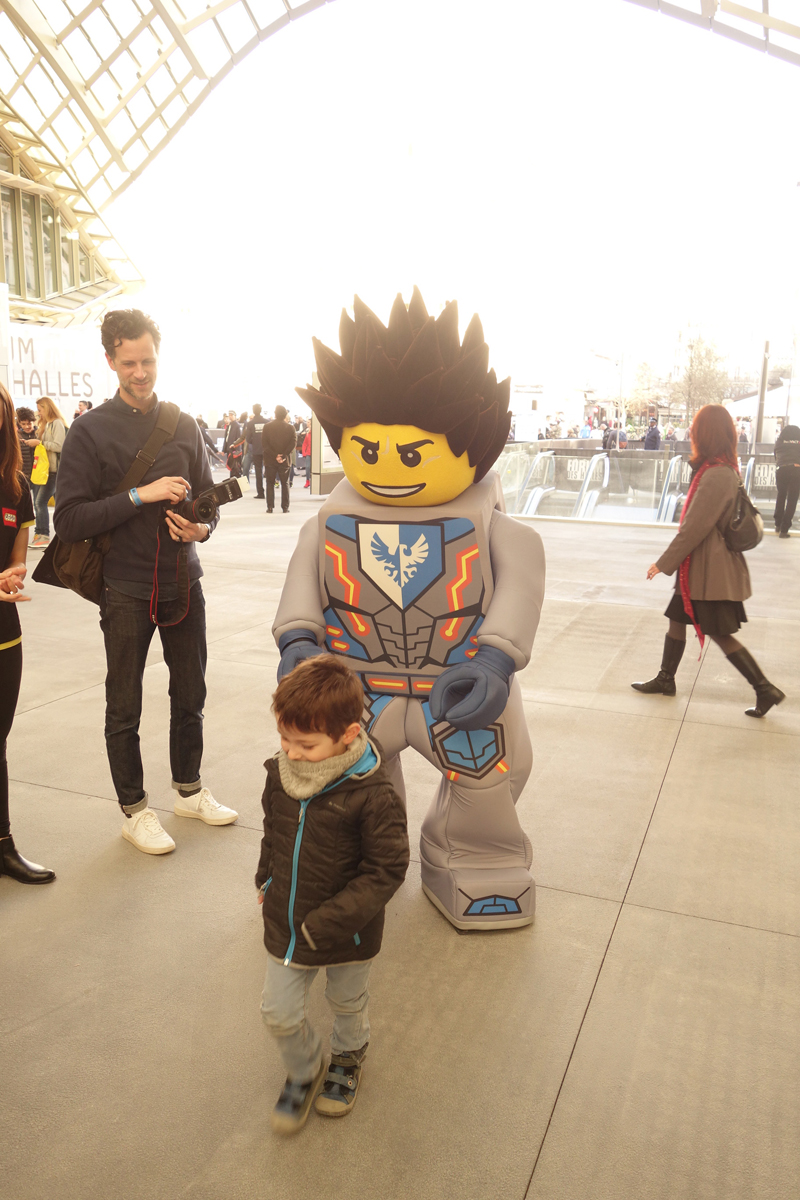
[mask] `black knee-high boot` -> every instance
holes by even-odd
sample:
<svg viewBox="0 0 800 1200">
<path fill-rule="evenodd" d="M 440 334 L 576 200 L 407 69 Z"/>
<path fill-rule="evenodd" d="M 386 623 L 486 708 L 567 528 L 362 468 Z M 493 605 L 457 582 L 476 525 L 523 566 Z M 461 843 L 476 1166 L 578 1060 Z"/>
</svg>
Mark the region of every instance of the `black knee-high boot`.
<svg viewBox="0 0 800 1200">
<path fill-rule="evenodd" d="M 679 640 L 666 635 L 665 637 L 661 668 L 657 676 L 647 682 L 637 682 L 630 684 L 634 689 L 645 694 L 660 694 L 673 697 L 676 693 L 675 674 L 685 649 L 685 640 Z"/>
<path fill-rule="evenodd" d="M 764 716 L 773 706 L 781 703 L 785 696 L 783 692 L 767 680 L 758 664 L 746 648 L 742 647 L 737 651 L 727 656 L 730 663 L 740 672 L 756 691 L 756 705 L 745 710 L 746 715 L 759 718 Z"/>
</svg>

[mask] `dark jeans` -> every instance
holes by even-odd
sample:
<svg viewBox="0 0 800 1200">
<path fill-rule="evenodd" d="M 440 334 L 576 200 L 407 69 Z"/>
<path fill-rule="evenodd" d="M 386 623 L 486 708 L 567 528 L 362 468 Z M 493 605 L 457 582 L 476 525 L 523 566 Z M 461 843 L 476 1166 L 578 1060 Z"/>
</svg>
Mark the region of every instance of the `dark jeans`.
<svg viewBox="0 0 800 1200">
<path fill-rule="evenodd" d="M 800 466 L 788 464 L 777 468 L 776 474 L 777 496 L 775 510 L 775 524 L 779 531 L 784 530 L 788 532 L 791 526 L 800 494 Z"/>
<path fill-rule="evenodd" d="M 289 462 L 278 463 L 277 461 L 267 458 L 264 464 L 266 479 L 266 489 L 267 509 L 271 511 L 274 507 L 274 491 L 276 479 L 280 478 L 281 492 L 281 506 L 284 512 L 289 510 L 289 492 L 288 481 L 290 469 Z"/>
<path fill-rule="evenodd" d="M 35 485 L 37 489 L 34 502 L 35 514 L 35 535 L 50 536 L 49 512 L 48 505 L 50 498 L 55 495 L 57 478 L 57 472 L 50 472 L 46 484 Z"/>
<path fill-rule="evenodd" d="M 139 733 L 142 704 L 142 682 L 148 649 L 156 627 L 149 618 L 149 601 L 129 596 L 106 586 L 101 599 L 100 624 L 104 634 L 107 662 L 105 739 L 112 778 L 119 802 L 125 812 L 142 808 L 145 800 Z M 203 745 L 203 709 L 206 697 L 205 672 L 207 660 L 205 606 L 200 581 L 190 589 L 190 605 L 186 617 L 174 626 L 159 628 L 165 662 L 169 672 L 170 724 L 169 742 L 172 777 L 175 784 L 199 785 Z M 181 601 L 161 602 L 158 613 L 159 621 L 175 620 L 181 613 Z"/>
<path fill-rule="evenodd" d="M 256 495 L 263 498 L 264 494 L 264 488 L 262 472 L 263 470 L 263 455 L 252 453 L 252 461 L 255 471 Z"/>
<path fill-rule="evenodd" d="M 21 683 L 22 667 L 22 645 L 18 644 L 0 651 L 0 838 L 10 835 L 8 774 L 6 752 L 7 739 L 12 726 Z"/>
</svg>

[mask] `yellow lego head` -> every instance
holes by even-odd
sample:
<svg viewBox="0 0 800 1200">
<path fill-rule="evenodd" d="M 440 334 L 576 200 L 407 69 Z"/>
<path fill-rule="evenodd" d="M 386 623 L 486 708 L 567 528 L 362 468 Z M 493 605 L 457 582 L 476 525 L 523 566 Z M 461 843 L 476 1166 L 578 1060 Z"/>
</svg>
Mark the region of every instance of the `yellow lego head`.
<svg viewBox="0 0 800 1200">
<path fill-rule="evenodd" d="M 382 505 L 434 507 L 454 499 L 488 472 L 506 442 L 511 418 L 508 409 L 510 379 L 498 384 L 494 371 L 488 371 L 488 349 L 476 314 L 459 343 L 457 304 L 449 302 L 436 320 L 428 315 L 419 291 L 415 288 L 408 308 L 398 294 L 387 327 L 356 296 L 353 321 L 343 312 L 340 327 L 341 355 L 313 339 L 320 388 L 296 389 L 319 419 L 339 457 L 348 480 L 362 496 Z"/>
<path fill-rule="evenodd" d="M 348 481 L 362 496 L 379 504 L 399 506 L 431 506 L 445 503 L 457 497 L 474 481 L 476 466 L 470 464 L 467 451 L 456 457 L 449 445 L 445 435 L 432 433 L 412 425 L 386 425 L 375 423 L 362 423 L 342 430 L 339 456 Z"/>
</svg>

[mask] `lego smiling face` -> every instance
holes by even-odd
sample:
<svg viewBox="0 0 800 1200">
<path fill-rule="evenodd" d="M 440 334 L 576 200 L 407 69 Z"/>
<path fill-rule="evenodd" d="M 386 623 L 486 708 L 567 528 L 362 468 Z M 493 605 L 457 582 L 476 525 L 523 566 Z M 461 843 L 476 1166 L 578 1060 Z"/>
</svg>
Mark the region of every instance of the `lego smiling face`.
<svg viewBox="0 0 800 1200">
<path fill-rule="evenodd" d="M 408 507 L 434 506 L 453 500 L 474 482 L 476 467 L 470 466 L 467 451 L 458 457 L 450 450 L 446 435 L 428 432 L 416 426 L 362 423 L 344 428 L 339 454 L 347 479 L 360 495 L 377 504 Z"/>
</svg>

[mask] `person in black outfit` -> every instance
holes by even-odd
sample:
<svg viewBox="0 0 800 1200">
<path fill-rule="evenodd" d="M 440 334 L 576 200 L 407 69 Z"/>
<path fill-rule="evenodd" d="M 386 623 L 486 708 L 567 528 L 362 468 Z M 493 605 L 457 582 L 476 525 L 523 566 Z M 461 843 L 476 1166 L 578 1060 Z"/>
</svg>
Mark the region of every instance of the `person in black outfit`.
<svg viewBox="0 0 800 1200">
<path fill-rule="evenodd" d="M 256 499 L 264 499 L 263 472 L 263 458 L 262 435 L 266 422 L 262 414 L 262 406 L 257 403 L 253 403 L 253 418 L 247 422 L 244 432 L 247 443 L 249 457 L 252 461 L 255 470 L 256 492 Z"/>
<path fill-rule="evenodd" d="M 658 427 L 657 421 L 655 417 L 651 417 L 649 423 L 649 427 L 644 440 L 644 450 L 659 450 L 661 443 L 661 436 Z"/>
<path fill-rule="evenodd" d="M 17 605 L 31 598 L 22 595 L 29 529 L 35 523 L 29 483 L 21 472 L 21 455 L 13 405 L 7 390 L 0 384 L 0 509 L 2 516 L 0 527 L 0 873 L 23 883 L 38 884 L 50 882 L 56 878 L 53 871 L 28 861 L 17 852 L 10 829 L 8 776 L 6 745 L 13 721 L 20 688 L 22 669 L 21 628 Z"/>
<path fill-rule="evenodd" d="M 296 433 L 294 428 L 287 420 L 287 409 L 279 404 L 275 409 L 275 419 L 266 423 L 262 433 L 263 458 L 266 481 L 267 512 L 272 513 L 274 506 L 274 491 L 276 479 L 280 478 L 281 490 L 281 504 L 283 512 L 289 512 L 289 492 L 288 481 L 292 458 L 296 445 Z"/>
<path fill-rule="evenodd" d="M 223 445 L 223 453 L 227 458 L 227 464 L 230 474 L 230 478 L 237 478 L 242 476 L 242 465 L 244 440 L 240 423 L 235 418 L 232 411 L 230 420 L 226 428 Z"/>
<path fill-rule="evenodd" d="M 774 516 L 776 529 L 780 538 L 788 538 L 800 493 L 800 427 L 793 425 L 786 425 L 778 436 L 775 446 L 777 496 Z"/>
<path fill-rule="evenodd" d="M 179 413 L 173 434 L 163 443 L 138 486 L 122 492 L 116 490 L 162 418 L 171 415 L 154 391 L 161 335 L 153 319 L 136 309 L 108 311 L 100 331 L 109 366 L 117 375 L 120 388 L 112 400 L 73 424 L 64 442 L 54 523 L 59 539 L 72 544 L 107 532 L 113 535 L 105 557 L 100 616 L 107 661 L 105 739 L 112 780 L 123 815 L 122 837 L 144 853 L 159 855 L 174 851 L 175 843 L 161 825 L 145 791 L 139 734 L 145 664 L 157 623 L 169 679 L 170 711 L 169 743 L 176 816 L 199 819 L 211 827 L 235 822 L 238 813 L 218 803 L 201 781 L 207 654 L 205 604 L 200 579 L 203 573 L 195 543 L 206 542 L 219 521 L 219 513 L 208 523 L 192 522 L 173 507 L 211 488 L 213 481 L 199 427 L 187 413 Z"/>
</svg>

